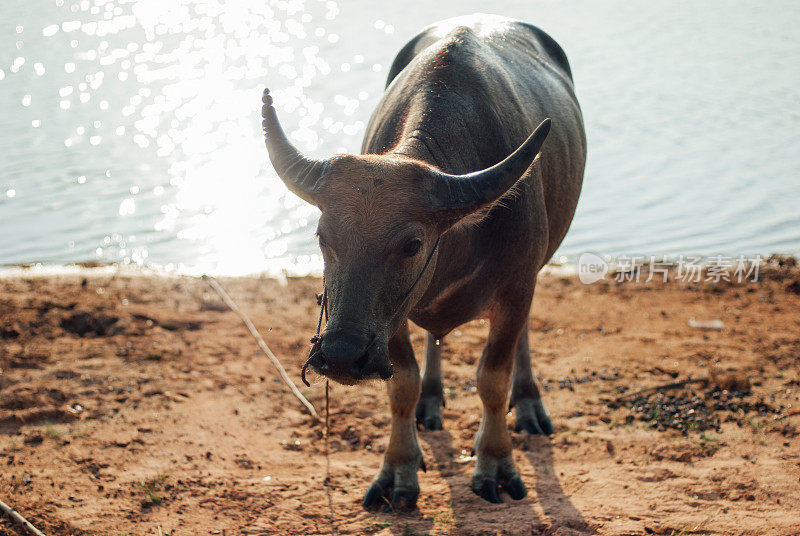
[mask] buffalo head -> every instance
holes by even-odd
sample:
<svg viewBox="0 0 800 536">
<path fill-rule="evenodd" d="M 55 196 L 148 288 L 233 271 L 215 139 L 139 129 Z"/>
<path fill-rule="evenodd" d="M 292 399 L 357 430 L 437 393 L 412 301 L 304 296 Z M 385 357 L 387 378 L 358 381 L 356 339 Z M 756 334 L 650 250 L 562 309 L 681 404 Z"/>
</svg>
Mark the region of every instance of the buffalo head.
<svg viewBox="0 0 800 536">
<path fill-rule="evenodd" d="M 486 169 L 463 175 L 447 174 L 425 163 L 394 155 L 338 155 L 323 161 L 306 157 L 291 144 L 279 124 L 269 91 L 265 89 L 262 110 L 264 131 L 270 159 L 278 175 L 292 192 L 321 210 L 317 234 L 325 263 L 324 274 L 329 304 L 330 316 L 319 351 L 309 363 L 317 372 L 341 383 L 352 384 L 362 380 L 392 377 L 392 367 L 388 353 L 388 341 L 427 288 L 435 269 L 438 237 L 459 220 L 497 200 L 510 189 L 531 165 L 549 132 L 550 120 L 546 119 L 515 152 L 499 163 Z"/>
</svg>

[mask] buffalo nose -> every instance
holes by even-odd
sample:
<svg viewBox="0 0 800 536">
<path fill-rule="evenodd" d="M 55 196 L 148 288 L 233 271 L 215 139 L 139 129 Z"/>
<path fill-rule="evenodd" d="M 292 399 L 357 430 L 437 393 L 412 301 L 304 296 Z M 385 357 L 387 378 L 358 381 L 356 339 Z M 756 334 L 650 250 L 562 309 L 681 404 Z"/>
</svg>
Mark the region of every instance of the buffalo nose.
<svg viewBox="0 0 800 536">
<path fill-rule="evenodd" d="M 368 350 L 372 338 L 367 335 L 352 331 L 340 330 L 326 332 L 323 337 L 321 346 L 322 356 L 326 364 L 330 369 L 358 377 L 363 373 L 369 361 Z"/>
</svg>

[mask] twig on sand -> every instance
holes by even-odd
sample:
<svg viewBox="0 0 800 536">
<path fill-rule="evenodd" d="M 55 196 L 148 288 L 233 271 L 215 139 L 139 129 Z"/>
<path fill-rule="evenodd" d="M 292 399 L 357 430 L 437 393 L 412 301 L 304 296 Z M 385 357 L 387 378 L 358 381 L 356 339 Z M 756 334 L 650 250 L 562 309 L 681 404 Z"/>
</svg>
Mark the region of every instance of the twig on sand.
<svg viewBox="0 0 800 536">
<path fill-rule="evenodd" d="M 320 417 L 311 402 L 306 399 L 289 376 L 285 369 L 275 355 L 267 345 L 247 315 L 240 309 L 223 288 L 213 277 L 203 275 L 202 279 L 206 281 L 219 295 L 228 307 L 240 317 L 264 353 L 270 360 L 278 371 L 281 377 L 290 389 L 296 398 L 304 405 L 311 415 L 316 421 L 320 421 Z"/>
<path fill-rule="evenodd" d="M 0 501 L 0 509 L 6 514 L 15 522 L 23 527 L 31 534 L 35 536 L 46 536 L 17 512 L 1 500 Z"/>
<path fill-rule="evenodd" d="M 701 383 L 707 383 L 709 379 L 705 377 L 697 378 L 690 378 L 657 386 L 636 391 L 619 396 L 613 402 L 618 403 L 645 394 L 680 388 L 690 384 Z"/>
<path fill-rule="evenodd" d="M 785 414 L 775 418 L 776 421 L 783 420 L 789 417 L 796 416 L 800 415 L 800 410 L 792 410 Z"/>
<path fill-rule="evenodd" d="M 705 519 L 698 524 L 693 528 L 692 528 L 690 532 L 694 533 L 698 532 L 702 528 L 710 521 L 718 515 L 718 514 L 723 510 L 719 509 L 717 511 L 711 514 Z"/>
</svg>

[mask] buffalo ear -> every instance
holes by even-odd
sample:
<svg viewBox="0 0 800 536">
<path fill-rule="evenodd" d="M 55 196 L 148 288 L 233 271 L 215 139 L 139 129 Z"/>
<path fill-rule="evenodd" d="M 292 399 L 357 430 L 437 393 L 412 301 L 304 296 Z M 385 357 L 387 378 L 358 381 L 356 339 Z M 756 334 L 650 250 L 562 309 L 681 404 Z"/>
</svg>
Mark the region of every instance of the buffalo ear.
<svg viewBox="0 0 800 536">
<path fill-rule="evenodd" d="M 533 132 L 512 154 L 497 164 L 485 169 L 462 175 L 452 175 L 437 171 L 433 172 L 429 197 L 432 210 L 438 219 L 455 221 L 495 201 L 504 194 L 523 176 L 538 154 L 550 131 L 551 121 L 548 117 Z"/>
<path fill-rule="evenodd" d="M 308 158 L 293 146 L 285 134 L 278 120 L 269 89 L 265 89 L 262 98 L 262 124 L 266 145 L 270 159 L 276 172 L 286 185 L 288 189 L 306 201 L 315 205 L 319 204 L 318 194 L 327 174 L 330 163 L 330 159 L 320 160 Z"/>
</svg>

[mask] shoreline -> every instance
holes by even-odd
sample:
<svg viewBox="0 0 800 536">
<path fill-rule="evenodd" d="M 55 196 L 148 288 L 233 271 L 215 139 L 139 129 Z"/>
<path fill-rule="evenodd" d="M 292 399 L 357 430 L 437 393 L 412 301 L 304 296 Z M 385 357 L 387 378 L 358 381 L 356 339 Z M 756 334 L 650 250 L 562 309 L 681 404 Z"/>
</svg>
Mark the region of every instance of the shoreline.
<svg viewBox="0 0 800 536">
<path fill-rule="evenodd" d="M 0 264 L 0 278 L 27 277 L 46 277 L 66 275 L 104 275 L 110 273 L 124 273 L 130 275 L 147 275 L 165 277 L 179 276 L 200 277 L 206 275 L 219 278 L 272 278 L 277 279 L 311 277 L 321 278 L 322 274 L 321 266 L 305 271 L 291 271 L 284 268 L 267 269 L 255 272 L 238 274 L 204 272 L 192 269 L 184 270 L 179 269 L 167 270 L 162 267 L 111 262 L 74 262 L 63 264 L 56 264 L 35 262 L 5 265 Z M 624 256 L 598 255 L 588 252 L 581 255 L 588 255 L 606 262 L 610 270 L 620 268 L 619 260 L 623 258 L 626 268 L 630 264 L 641 267 L 645 267 L 653 262 L 674 270 L 680 265 L 679 261 L 670 260 L 670 256 L 646 255 Z M 544 265 L 539 273 L 569 276 L 578 275 L 581 257 L 573 255 L 574 259 L 569 260 L 565 257 L 558 261 L 552 260 Z M 768 255 L 743 255 L 722 257 L 734 263 L 738 259 L 747 261 L 758 260 L 762 266 L 785 262 L 800 261 L 800 254 L 775 253 Z M 719 262 L 714 260 L 716 256 L 686 255 L 686 257 L 703 260 L 698 265 L 704 268 Z"/>
</svg>

